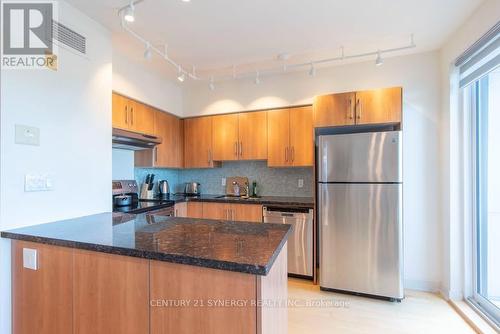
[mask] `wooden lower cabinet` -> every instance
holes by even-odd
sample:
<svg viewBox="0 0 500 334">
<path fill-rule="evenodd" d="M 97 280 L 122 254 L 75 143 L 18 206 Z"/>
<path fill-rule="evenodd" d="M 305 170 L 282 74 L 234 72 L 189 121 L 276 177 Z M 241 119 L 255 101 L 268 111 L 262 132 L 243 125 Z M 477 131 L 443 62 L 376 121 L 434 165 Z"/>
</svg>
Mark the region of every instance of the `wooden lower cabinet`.
<svg viewBox="0 0 500 334">
<path fill-rule="evenodd" d="M 192 266 L 188 266 L 156 261 L 151 261 L 151 299 L 153 304 L 157 301 L 169 300 L 190 302 L 189 306 L 166 307 L 158 306 L 151 308 L 151 334 L 178 333 L 191 333 L 218 334 L 225 333 L 256 334 L 257 318 L 256 308 L 250 302 L 256 298 L 256 277 L 251 275 Z M 242 307 L 213 306 L 208 303 L 218 300 L 239 301 L 248 303 Z"/>
<path fill-rule="evenodd" d="M 176 203 L 174 207 L 174 216 L 177 217 L 188 217 L 188 214 L 187 209 L 188 211 L 187 204 L 189 203 L 183 202 L 179 203 Z"/>
<path fill-rule="evenodd" d="M 151 309 L 151 334 L 178 333 L 193 334 L 197 333 L 212 334 L 228 333 L 249 334 L 286 334 L 288 329 L 288 311 L 286 305 L 287 297 L 287 246 L 285 245 L 267 276 L 259 276 L 227 271 L 155 261 L 151 261 L 151 281 L 150 285 Z M 184 301 L 185 305 L 170 306 L 162 304 L 166 301 Z M 267 302 L 275 300 L 276 304 L 267 306 L 258 302 L 260 300 Z M 221 305 L 220 302 L 239 303 L 237 306 Z"/>
<path fill-rule="evenodd" d="M 12 334 L 34 334 L 72 333 L 73 323 L 72 303 L 73 297 L 73 250 L 69 248 L 59 247 L 22 241 L 12 240 Z M 23 247 L 37 250 L 38 269 L 34 270 L 23 267 Z"/>
<path fill-rule="evenodd" d="M 73 333 L 90 334 L 111 333 L 132 334 L 149 332 L 149 262 L 143 259 L 74 249 L 74 294 L 73 303 L 74 325 Z"/>
<path fill-rule="evenodd" d="M 199 202 L 187 202 L 187 217 L 192 218 L 203 218 L 203 203 Z"/>
<path fill-rule="evenodd" d="M 232 204 L 232 208 L 234 211 L 234 219 L 235 221 L 258 222 L 262 222 L 262 205 L 252 204 Z"/>
<path fill-rule="evenodd" d="M 228 220 L 232 220 L 230 211 L 231 209 L 231 205 L 226 203 L 219 203 L 203 202 L 203 218 L 206 219 Z"/>
<path fill-rule="evenodd" d="M 254 204 L 243 204 L 223 203 L 219 203 L 203 202 L 203 218 L 208 219 L 215 219 L 236 221 L 255 222 L 262 222 L 262 205 Z"/>
<path fill-rule="evenodd" d="M 287 334 L 287 304 L 278 307 L 262 305 L 259 300 L 287 303 L 287 248 L 285 244 L 268 274 L 263 276 L 144 259 L 14 240 L 12 244 L 12 298 L 13 334 L 43 334 L 64 333 L 105 334 L 110 333 L 131 334 L 146 333 L 163 334 L 167 333 L 204 334 L 234 333 Z M 37 249 L 38 270 L 27 269 L 23 266 L 23 248 Z"/>
</svg>

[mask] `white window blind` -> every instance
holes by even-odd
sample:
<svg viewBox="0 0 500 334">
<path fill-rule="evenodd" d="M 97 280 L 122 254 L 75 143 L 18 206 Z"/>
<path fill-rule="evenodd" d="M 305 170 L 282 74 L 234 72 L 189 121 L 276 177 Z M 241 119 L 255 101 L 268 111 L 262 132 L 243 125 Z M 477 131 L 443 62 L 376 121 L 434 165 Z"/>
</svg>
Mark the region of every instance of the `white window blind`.
<svg viewBox="0 0 500 334">
<path fill-rule="evenodd" d="M 498 22 L 491 29 L 469 48 L 455 61 L 455 66 L 459 67 L 460 81 L 460 87 L 464 87 L 480 78 L 500 65 L 500 22 Z"/>
</svg>

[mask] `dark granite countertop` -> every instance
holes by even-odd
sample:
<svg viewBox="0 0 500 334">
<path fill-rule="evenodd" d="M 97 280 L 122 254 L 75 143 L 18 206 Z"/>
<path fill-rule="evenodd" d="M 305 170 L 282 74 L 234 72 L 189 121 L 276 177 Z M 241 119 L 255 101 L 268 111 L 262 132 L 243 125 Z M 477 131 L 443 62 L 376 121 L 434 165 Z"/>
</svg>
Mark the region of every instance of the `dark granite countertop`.
<svg viewBox="0 0 500 334">
<path fill-rule="evenodd" d="M 266 275 L 269 271 L 287 239 L 291 229 L 291 225 L 235 222 L 201 219 L 123 214 L 124 213 L 104 213 L 84 217 L 20 228 L 1 232 L 1 237 L 108 253 L 191 265 L 258 275 Z"/>
<path fill-rule="evenodd" d="M 203 194 L 195 197 L 193 196 L 187 196 L 179 194 L 174 195 L 170 195 L 169 199 L 175 201 L 176 203 L 188 201 L 209 202 L 231 203 L 252 204 L 272 205 L 293 206 L 297 206 L 310 208 L 314 208 L 314 201 L 313 197 L 295 197 L 273 196 L 265 196 L 254 198 L 250 198 L 246 199 L 242 198 L 219 198 L 224 195 L 217 195 Z"/>
</svg>

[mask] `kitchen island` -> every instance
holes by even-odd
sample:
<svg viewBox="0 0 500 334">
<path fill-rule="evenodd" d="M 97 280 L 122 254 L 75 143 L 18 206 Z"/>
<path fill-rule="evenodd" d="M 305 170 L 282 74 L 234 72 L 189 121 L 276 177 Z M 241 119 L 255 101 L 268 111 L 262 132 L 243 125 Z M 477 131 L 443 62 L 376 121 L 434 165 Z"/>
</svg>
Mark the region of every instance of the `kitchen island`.
<svg viewBox="0 0 500 334">
<path fill-rule="evenodd" d="M 13 333 L 279 333 L 287 333 L 287 265 L 286 242 L 291 226 L 280 224 L 262 224 L 201 219 L 106 213 L 1 232 L 2 237 L 12 239 L 12 283 Z"/>
</svg>

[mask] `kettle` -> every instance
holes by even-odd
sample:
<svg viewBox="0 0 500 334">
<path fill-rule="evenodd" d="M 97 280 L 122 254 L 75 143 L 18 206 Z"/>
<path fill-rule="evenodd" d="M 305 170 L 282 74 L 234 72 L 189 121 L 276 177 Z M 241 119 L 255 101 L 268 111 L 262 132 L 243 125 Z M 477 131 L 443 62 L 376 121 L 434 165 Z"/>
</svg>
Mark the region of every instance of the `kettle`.
<svg viewBox="0 0 500 334">
<path fill-rule="evenodd" d="M 164 197 L 169 195 L 170 193 L 169 185 L 167 180 L 160 180 L 158 183 L 158 191 L 160 196 Z"/>
</svg>

